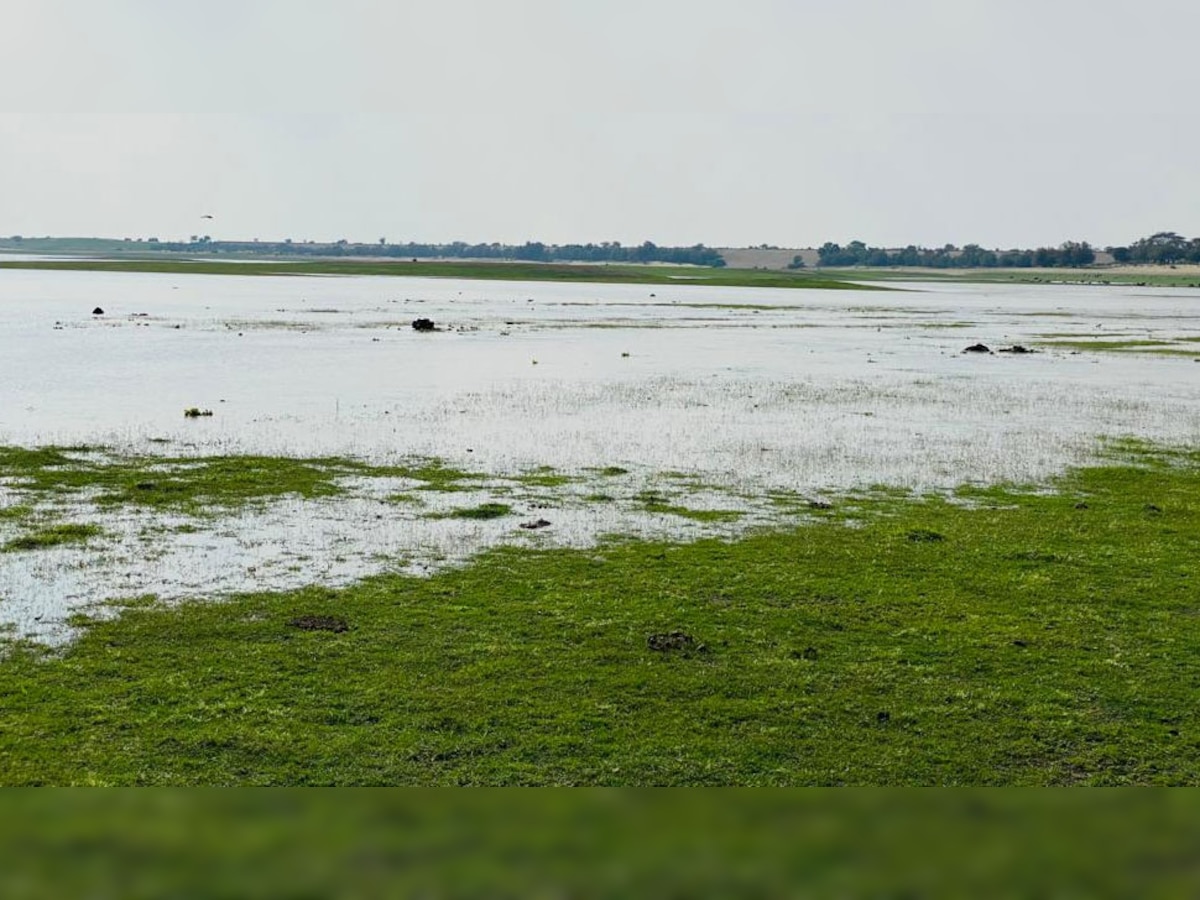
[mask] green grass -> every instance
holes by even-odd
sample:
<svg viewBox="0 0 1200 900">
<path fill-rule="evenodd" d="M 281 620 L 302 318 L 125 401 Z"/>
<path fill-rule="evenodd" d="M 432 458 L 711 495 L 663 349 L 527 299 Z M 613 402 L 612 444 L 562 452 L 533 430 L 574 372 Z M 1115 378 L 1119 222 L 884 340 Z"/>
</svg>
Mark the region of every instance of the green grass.
<svg viewBox="0 0 1200 900">
<path fill-rule="evenodd" d="M 9 521 L 21 521 L 31 516 L 34 512 L 33 506 L 25 504 L 20 504 L 4 507 L 0 507 L 0 522 Z"/>
<path fill-rule="evenodd" d="M 141 259 L 107 260 L 72 260 L 0 261 L 0 269 L 16 269 L 256 276 L 355 275 L 463 278 L 467 279 L 513 281 L 544 281 L 665 285 L 686 288 L 690 285 L 829 289 L 880 290 L 880 286 L 862 285 L 838 276 L 811 273 L 673 266 L 603 265 L 470 262 L 378 262 L 331 260 L 294 262 L 228 262 L 186 259 Z"/>
<path fill-rule="evenodd" d="M 57 900 L 64 897 L 314 898 L 401 897 L 574 897 L 586 900 L 638 897 L 738 898 L 967 897 L 988 900 L 1043 896 L 1053 884 L 1053 896 L 1163 900 L 1196 896 L 1200 886 L 1194 801 L 1185 791 L 569 791 L 514 792 L 409 790 L 345 793 L 296 791 L 11 791 L 5 797 L 10 814 L 0 824 L 7 860 L 0 872 L 0 891 L 7 900 Z"/>
<path fill-rule="evenodd" d="M 102 529 L 95 524 L 61 523 L 44 527 L 8 541 L 0 546 L 0 552 L 14 552 L 38 550 L 60 546 L 86 543 L 90 539 L 103 533 Z"/>
<path fill-rule="evenodd" d="M 449 467 L 438 459 L 422 459 L 407 465 L 379 466 L 354 465 L 361 474 L 368 475 L 402 477 L 422 482 L 417 490 L 451 493 L 476 489 L 479 482 L 485 479 L 483 475 Z"/>
<path fill-rule="evenodd" d="M 336 479 L 351 473 L 355 466 L 341 460 L 299 460 L 271 457 L 245 456 L 171 460 L 73 452 L 56 448 L 33 450 L 0 446 L 0 477 L 28 497 L 60 497 L 87 491 L 93 495 L 100 506 L 130 505 L 198 512 L 211 507 L 233 508 L 253 501 L 292 493 L 308 498 L 338 494 Z"/>
<path fill-rule="evenodd" d="M 1144 351 L 1154 348 L 1163 348 L 1170 347 L 1170 342 L 1161 340 L 1143 339 L 1125 339 L 1121 340 L 1085 339 L 1055 339 L 1036 341 L 1037 346 L 1053 349 L 1068 349 L 1092 352 L 1113 351 Z"/>
<path fill-rule="evenodd" d="M 668 514 L 700 522 L 729 522 L 736 521 L 743 517 L 744 513 L 734 510 L 693 508 L 674 503 L 664 496 L 653 492 L 642 492 L 637 498 L 640 502 L 641 508 L 647 512 L 657 514 Z"/>
<path fill-rule="evenodd" d="M 1200 676 L 1200 608 L 1195 561 L 1200 555 L 1200 452 L 1183 449 L 1151 454 L 1138 442 L 1111 443 L 1111 462 L 1065 476 L 1055 493 L 992 489 L 971 504 L 883 496 L 855 498 L 857 528 L 826 521 L 792 530 L 683 545 L 625 541 L 586 550 L 493 550 L 466 567 L 423 579 L 387 574 L 344 589 L 248 594 L 223 603 L 130 607 L 116 620 L 96 622 L 60 654 L 16 644 L 0 666 L 0 784 L 1196 784 L 1200 779 L 1200 718 L 1193 690 Z M 659 653 L 646 646 L 649 634 L 683 630 L 709 649 L 703 653 Z M 299 631 L 287 623 L 306 614 L 343 616 L 350 626 L 344 633 Z"/>
<path fill-rule="evenodd" d="M 351 477 L 402 477 L 421 482 L 418 490 L 447 491 L 463 490 L 482 479 L 481 475 L 447 467 L 438 459 L 419 459 L 407 464 L 378 466 L 344 458 L 299 459 L 259 456 L 234 456 L 167 459 L 160 457 L 118 456 L 90 448 L 44 448 L 0 447 L 0 479 L 22 494 L 24 500 L 60 498 L 87 492 L 100 507 L 130 506 L 179 511 L 192 514 L 228 510 L 289 494 L 311 499 L 343 494 L 342 480 Z"/>
<path fill-rule="evenodd" d="M 493 502 L 487 502 L 474 507 L 456 509 L 440 517 L 463 519 L 488 520 L 507 516 L 512 513 L 512 509 L 509 505 Z"/>
<path fill-rule="evenodd" d="M 568 475 L 558 472 L 551 467 L 540 467 L 532 471 L 513 476 L 512 480 L 527 487 L 538 487 L 551 488 L 560 487 L 580 481 L 580 477 Z"/>
</svg>

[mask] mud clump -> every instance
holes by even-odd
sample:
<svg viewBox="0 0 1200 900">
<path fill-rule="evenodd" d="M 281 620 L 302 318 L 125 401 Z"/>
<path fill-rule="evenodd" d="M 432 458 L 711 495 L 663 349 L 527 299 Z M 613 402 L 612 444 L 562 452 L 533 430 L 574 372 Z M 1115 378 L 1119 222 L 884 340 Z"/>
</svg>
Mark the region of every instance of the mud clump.
<svg viewBox="0 0 1200 900">
<path fill-rule="evenodd" d="M 962 353 L 968 353 L 989 354 L 993 351 L 986 345 L 981 343 L 976 343 L 963 349 Z"/>
<path fill-rule="evenodd" d="M 184 409 L 184 418 L 192 418 L 209 417 L 213 416 L 213 411 L 210 409 L 203 409 L 196 407 L 192 407 Z"/>
<path fill-rule="evenodd" d="M 1017 344 L 1010 347 L 998 349 L 1000 353 L 1017 354 L 1017 355 L 1034 353 L 1035 351 L 1022 345 Z"/>
<path fill-rule="evenodd" d="M 337 633 L 342 633 L 349 630 L 349 625 L 346 619 L 339 616 L 323 615 L 304 615 L 292 619 L 287 622 L 289 627 L 304 631 L 325 631 Z"/>
<path fill-rule="evenodd" d="M 692 650 L 704 652 L 708 649 L 704 644 L 697 642 L 694 637 L 682 631 L 677 630 L 669 632 L 651 634 L 646 638 L 647 647 L 651 650 L 664 653 L 675 651 L 683 651 Z"/>
<path fill-rule="evenodd" d="M 533 521 L 522 523 L 518 527 L 528 530 L 537 530 L 548 527 L 553 523 L 543 518 L 539 518 Z"/>
<path fill-rule="evenodd" d="M 433 320 L 428 318 L 418 318 L 412 321 L 411 326 L 415 331 L 422 332 L 432 332 L 436 330 L 436 326 Z"/>
</svg>

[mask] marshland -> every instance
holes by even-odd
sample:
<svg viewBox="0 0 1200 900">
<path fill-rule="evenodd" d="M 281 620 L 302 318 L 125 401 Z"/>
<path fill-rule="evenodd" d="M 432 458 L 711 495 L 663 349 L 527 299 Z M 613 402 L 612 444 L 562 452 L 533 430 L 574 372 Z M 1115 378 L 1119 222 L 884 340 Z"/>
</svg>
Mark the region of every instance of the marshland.
<svg viewBox="0 0 1200 900">
<path fill-rule="evenodd" d="M 520 784 L 928 784 L 1191 783 L 1200 758 L 1200 726 L 1193 709 L 1200 631 L 1194 570 L 1200 538 L 1200 290 L 1185 287 L 934 280 L 865 285 L 801 276 L 695 278 L 684 268 L 604 279 L 526 279 L 526 271 L 312 271 L 295 262 L 253 274 L 180 262 L 156 271 L 58 267 L 0 271 L 0 616 L 7 642 L 0 668 L 0 780 L 5 783 Z"/>
</svg>

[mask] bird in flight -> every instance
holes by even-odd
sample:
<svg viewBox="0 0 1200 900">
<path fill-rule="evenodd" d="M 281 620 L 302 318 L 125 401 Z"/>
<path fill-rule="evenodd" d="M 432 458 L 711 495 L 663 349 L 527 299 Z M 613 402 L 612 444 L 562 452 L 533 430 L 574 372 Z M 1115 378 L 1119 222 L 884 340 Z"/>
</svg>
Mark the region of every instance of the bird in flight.
<svg viewBox="0 0 1200 900">
<path fill-rule="evenodd" d="M 205 214 L 200 217 L 200 218 L 205 219 L 210 219 L 210 220 L 214 218 L 214 216 L 210 214 Z"/>
</svg>

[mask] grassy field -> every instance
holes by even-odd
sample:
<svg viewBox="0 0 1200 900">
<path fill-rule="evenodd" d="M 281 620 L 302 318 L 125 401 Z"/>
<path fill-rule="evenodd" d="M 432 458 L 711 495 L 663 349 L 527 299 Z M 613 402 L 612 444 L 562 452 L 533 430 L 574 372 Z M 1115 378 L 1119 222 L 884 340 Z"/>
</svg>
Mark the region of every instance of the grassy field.
<svg viewBox="0 0 1200 900">
<path fill-rule="evenodd" d="M 1154 450 L 1128 443 L 1115 449 L 1111 464 L 1075 471 L 1047 490 L 966 488 L 953 498 L 922 499 L 880 492 L 836 501 L 815 524 L 756 533 L 734 542 L 656 543 L 617 540 L 590 550 L 493 550 L 467 566 L 426 579 L 387 574 L 341 590 L 318 588 L 163 608 L 152 598 L 132 599 L 118 618 L 89 624 L 75 643 L 56 652 L 14 642 L 0 664 L 0 784 L 568 784 L 635 785 L 1195 784 L 1200 778 L 1200 720 L 1194 693 L 1200 674 L 1200 617 L 1195 562 L 1200 553 L 1200 452 Z"/>
<path fill-rule="evenodd" d="M 0 890 L 8 900 L 57 900 L 62 897 L 189 898 L 536 897 L 625 898 L 641 896 L 707 898 L 973 897 L 983 900 L 1045 896 L 1166 899 L 1195 896 L 1200 882 L 1194 805 L 1188 792 L 1164 791 L 664 791 L 245 791 L 162 789 L 150 791 L 12 791 L 7 796 L 10 814 L 0 824 L 8 858 L 0 873 Z"/>
<path fill-rule="evenodd" d="M 260 276 L 320 275 L 433 277 L 507 281 L 546 281 L 686 286 L 691 285 L 716 286 L 870 290 L 882 287 L 858 284 L 838 276 L 800 272 L 722 269 L 710 267 L 597 265 L 429 261 L 420 262 L 341 260 L 304 261 L 234 262 L 192 259 L 119 259 L 4 261 L 0 256 L 0 269 L 34 269 L 45 270 Z"/>
</svg>

